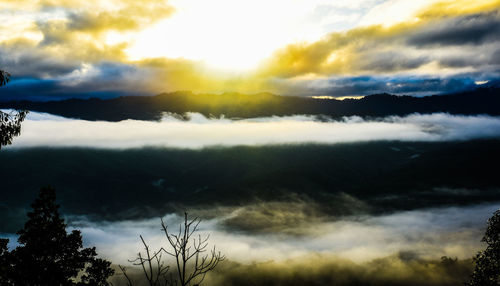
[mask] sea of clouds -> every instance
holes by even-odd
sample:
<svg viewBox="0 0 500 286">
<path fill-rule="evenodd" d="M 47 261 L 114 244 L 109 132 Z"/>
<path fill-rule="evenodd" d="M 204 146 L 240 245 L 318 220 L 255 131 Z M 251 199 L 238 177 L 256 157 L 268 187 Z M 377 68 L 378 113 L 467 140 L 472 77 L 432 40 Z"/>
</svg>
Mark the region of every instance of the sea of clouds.
<svg viewBox="0 0 500 286">
<path fill-rule="evenodd" d="M 309 143 L 326 144 L 387 140 L 408 141 L 443 141 L 466 140 L 485 138 L 500 138 L 500 118 L 484 115 L 464 116 L 441 113 L 429 114 L 414 114 L 402 117 L 394 116 L 372 119 L 365 119 L 355 116 L 334 120 L 302 115 L 279 117 L 268 117 L 238 120 L 222 118 L 208 118 L 198 113 L 187 113 L 188 119 L 184 120 L 174 115 L 166 114 L 161 121 L 149 121 L 127 120 L 118 122 L 90 121 L 65 118 L 42 113 L 31 112 L 23 123 L 21 136 L 15 138 L 11 148 L 19 148 L 43 146 L 64 147 L 125 148 L 138 148 L 147 146 L 196 149 L 214 146 L 234 146 L 243 145 L 256 146 L 274 144 L 305 144 Z"/>
<path fill-rule="evenodd" d="M 484 247 L 480 241 L 484 233 L 487 220 L 500 206 L 500 202 L 466 207 L 448 207 L 406 211 L 374 216 L 356 216 L 344 217 L 337 220 L 312 221 L 307 225 L 297 225 L 305 230 L 303 235 L 292 235 L 285 233 L 244 232 L 224 227 L 224 221 L 237 214 L 238 208 L 229 214 L 201 221 L 199 234 L 210 235 L 210 244 L 214 245 L 233 261 L 245 263 L 273 260 L 278 261 L 300 257 L 313 253 L 331 255 L 357 262 L 363 262 L 403 252 L 410 253 L 416 257 L 424 259 L 438 259 L 442 256 L 457 257 L 461 259 L 471 258 L 476 252 Z M 138 235 L 142 235 L 152 249 L 158 249 L 162 246 L 167 246 L 167 241 L 161 229 L 160 218 L 111 222 L 97 222 L 88 220 L 84 217 L 72 217 L 69 225 L 82 231 L 85 244 L 97 246 L 98 251 L 102 256 L 112 259 L 114 263 L 128 264 L 128 259 L 133 259 L 139 251 L 143 251 L 143 246 Z M 169 214 L 164 217 L 165 222 L 174 232 L 183 218 L 175 214 Z"/>
</svg>

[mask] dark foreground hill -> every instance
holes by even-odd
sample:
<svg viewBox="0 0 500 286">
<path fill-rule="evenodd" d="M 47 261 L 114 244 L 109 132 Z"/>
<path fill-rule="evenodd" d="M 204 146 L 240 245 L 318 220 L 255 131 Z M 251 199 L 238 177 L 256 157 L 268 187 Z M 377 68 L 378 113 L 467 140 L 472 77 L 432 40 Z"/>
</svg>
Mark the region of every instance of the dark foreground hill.
<svg viewBox="0 0 500 286">
<path fill-rule="evenodd" d="M 366 117 L 379 117 L 391 115 L 405 115 L 413 113 L 425 113 L 446 112 L 452 114 L 462 114 L 466 115 L 479 114 L 500 115 L 500 87 L 489 87 L 461 93 L 445 95 L 437 95 L 425 97 L 399 96 L 384 94 L 371 95 L 360 99 L 352 99 L 340 100 L 290 96 L 282 96 L 265 93 L 247 95 L 235 93 L 213 94 L 196 94 L 189 92 L 166 93 L 155 96 L 129 96 L 105 100 L 93 98 L 89 99 L 70 99 L 61 101 L 39 102 L 22 101 L 16 102 L 0 102 L 0 108 L 15 108 L 49 113 L 66 117 L 94 120 L 119 121 L 127 119 L 148 120 L 159 120 L 164 112 L 183 114 L 187 112 L 198 112 L 208 116 L 238 118 L 247 118 L 267 116 L 282 116 L 299 114 L 322 115 L 335 118 L 356 115 Z"/>
<path fill-rule="evenodd" d="M 461 142 L 375 142 L 328 145 L 293 145 L 254 147 L 210 148 L 199 150 L 187 150 L 156 148 L 117 150 L 72 148 L 48 148 L 8 149 L 0 151 L 0 195 L 0 232 L 13 231 L 22 226 L 18 217 L 25 218 L 24 210 L 41 186 L 51 185 L 57 188 L 58 196 L 65 213 L 86 215 L 108 220 L 157 217 L 176 209 L 208 208 L 219 206 L 239 206 L 252 203 L 280 201 L 305 202 L 314 205 L 314 210 L 333 216 L 348 215 L 360 212 L 378 213 L 434 207 L 465 205 L 498 201 L 500 197 L 500 183 L 497 166 L 500 161 L 500 140 L 481 140 Z"/>
</svg>

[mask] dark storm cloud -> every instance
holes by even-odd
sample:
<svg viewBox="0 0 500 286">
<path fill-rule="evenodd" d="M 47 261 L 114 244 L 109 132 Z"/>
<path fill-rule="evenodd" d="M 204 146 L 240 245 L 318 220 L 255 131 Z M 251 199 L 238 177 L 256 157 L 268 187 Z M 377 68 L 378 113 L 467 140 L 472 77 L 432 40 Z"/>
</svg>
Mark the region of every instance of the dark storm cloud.
<svg viewBox="0 0 500 286">
<path fill-rule="evenodd" d="M 13 79 L 30 77 L 42 79 L 45 78 L 52 78 L 62 76 L 72 72 L 81 66 L 81 62 L 76 60 L 66 60 L 50 57 L 46 54 L 40 52 L 35 48 L 26 49 L 22 42 L 9 46 L 0 46 L 0 60 L 2 64 L 2 69 L 8 70 L 12 75 Z"/>
<path fill-rule="evenodd" d="M 497 11 L 492 13 L 484 13 L 464 16 L 441 21 L 437 22 L 431 23 L 423 29 L 410 36 L 407 41 L 410 45 L 417 46 L 423 46 L 436 45 L 440 46 L 461 45 L 480 45 L 489 42 L 495 42 L 500 40 L 500 17 Z"/>
<path fill-rule="evenodd" d="M 363 70 L 367 70 L 379 72 L 398 71 L 402 70 L 415 69 L 425 64 L 430 62 L 432 60 L 427 56 L 420 56 L 412 57 L 406 54 L 398 52 L 390 51 L 392 52 L 368 52 L 364 58 L 364 61 L 359 65 Z"/>
<path fill-rule="evenodd" d="M 38 98 L 41 100 L 50 100 L 53 96 L 54 90 L 57 90 L 58 84 L 53 80 L 42 80 L 35 78 L 17 78 L 19 79 L 12 80 L 11 83 L 0 90 L 0 98 L 2 101 L 31 99 L 35 100 Z"/>
<path fill-rule="evenodd" d="M 11 73 L 13 77 L 11 82 L 0 90 L 0 101 L 15 100 L 54 100 L 65 99 L 69 97 L 76 98 L 86 98 L 93 97 L 106 98 L 115 97 L 123 95 L 150 95 L 142 89 L 143 79 L 147 77 L 147 71 L 139 72 L 137 68 L 133 66 L 124 64 L 106 62 L 95 65 L 84 65 L 72 67 L 68 66 L 64 73 L 54 79 L 45 79 L 37 77 L 37 73 L 24 77 L 18 77 L 19 74 L 24 75 L 26 71 L 20 69 L 16 69 Z M 64 69 L 53 68 L 50 72 L 63 72 Z"/>
<path fill-rule="evenodd" d="M 485 62 L 478 58 L 469 58 L 461 56 L 453 56 L 449 57 L 445 57 L 439 60 L 439 64 L 444 67 L 458 68 L 462 67 L 466 67 L 472 65 L 476 66 L 480 65 L 485 64 Z"/>
<path fill-rule="evenodd" d="M 394 79 L 389 81 L 389 85 L 388 92 L 392 93 L 401 94 L 414 94 L 430 92 L 441 93 L 452 93 L 475 88 L 476 86 L 473 79 L 469 78 L 455 78 L 431 78 L 430 79 L 420 78 L 406 80 L 404 79 Z"/>
<path fill-rule="evenodd" d="M 491 63 L 494 64 L 500 64 L 500 49 L 498 49 L 492 54 L 491 59 Z"/>
<path fill-rule="evenodd" d="M 60 100 L 70 98 L 90 98 L 94 97 L 99 98 L 108 98 L 117 97 L 123 95 L 127 95 L 127 93 L 118 89 L 114 90 L 111 89 L 106 91 L 93 91 L 89 89 L 86 90 L 81 88 L 73 88 L 62 85 L 59 81 L 51 80 L 42 80 L 34 78 L 21 78 L 12 81 L 9 85 L 0 89 L 0 101 L 23 100 L 41 101 Z"/>
<path fill-rule="evenodd" d="M 365 95 L 380 93 L 402 94 L 413 95 L 425 95 L 446 93 L 450 93 L 473 89 L 477 87 L 474 81 L 474 76 L 464 76 L 458 77 L 440 78 L 410 77 L 375 77 L 369 76 L 340 78 L 327 80 L 327 83 L 317 81 L 316 86 L 312 84 L 311 88 L 317 88 L 317 92 L 334 96 Z"/>
</svg>

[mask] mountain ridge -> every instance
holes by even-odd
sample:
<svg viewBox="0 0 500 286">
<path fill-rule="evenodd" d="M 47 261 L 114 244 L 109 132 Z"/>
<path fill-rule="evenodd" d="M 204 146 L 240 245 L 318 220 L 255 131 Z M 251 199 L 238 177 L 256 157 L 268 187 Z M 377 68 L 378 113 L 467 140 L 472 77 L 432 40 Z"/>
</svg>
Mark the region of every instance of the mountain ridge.
<svg viewBox="0 0 500 286">
<path fill-rule="evenodd" d="M 420 113 L 424 114 L 441 112 L 464 115 L 486 114 L 495 116 L 500 115 L 500 87 L 487 87 L 474 90 L 451 94 L 421 97 L 393 95 L 386 93 L 377 94 L 366 96 L 360 99 L 319 99 L 310 97 L 284 96 L 267 93 L 246 94 L 234 93 L 211 94 L 207 93 L 196 94 L 188 91 L 183 91 L 168 93 L 162 93 L 155 96 L 126 96 L 110 99 L 91 98 L 87 99 L 70 99 L 59 101 L 36 102 L 32 101 L 20 101 L 0 102 L 0 108 L 24 109 L 33 111 L 44 112 L 66 117 L 95 121 L 99 120 L 110 121 L 119 121 L 128 119 L 143 120 L 160 120 L 165 112 L 183 115 L 188 112 L 197 112 L 209 117 L 248 118 L 268 116 L 286 116 L 299 114 L 325 116 L 333 118 L 339 118 L 345 116 L 380 117 L 394 115 L 404 116 L 413 113 Z"/>
</svg>

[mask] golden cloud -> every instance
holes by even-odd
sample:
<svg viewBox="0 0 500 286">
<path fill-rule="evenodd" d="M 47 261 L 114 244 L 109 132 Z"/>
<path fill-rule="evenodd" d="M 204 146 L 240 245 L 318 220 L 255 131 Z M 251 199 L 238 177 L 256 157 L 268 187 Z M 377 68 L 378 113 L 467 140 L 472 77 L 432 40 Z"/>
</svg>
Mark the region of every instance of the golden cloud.
<svg viewBox="0 0 500 286">
<path fill-rule="evenodd" d="M 267 286 L 296 285 L 334 285 L 343 286 L 366 285 L 380 286 L 384 285 L 405 286 L 441 286 L 462 285 L 469 280 L 473 265 L 471 259 L 460 260 L 443 256 L 442 260 L 426 260 L 418 258 L 417 254 L 410 252 L 402 252 L 394 255 L 359 264 L 353 262 L 347 259 L 342 259 L 334 256 L 315 253 L 283 261 L 273 261 L 245 264 L 229 260 L 222 263 L 213 271 L 208 274 L 205 280 L 206 285 L 220 285 L 224 286 L 237 285 L 263 285 Z M 131 267 L 128 273 L 133 282 L 137 283 L 144 280 L 142 270 Z M 124 275 L 116 274 L 111 279 L 114 284 L 122 284 L 125 280 Z"/>
<path fill-rule="evenodd" d="M 252 72 L 230 73 L 217 72 L 206 67 L 203 61 L 185 59 L 153 58 L 138 60 L 131 59 L 127 53 L 136 34 L 173 14 L 175 10 L 166 0 L 135 1 L 129 0 L 5 0 L 0 2 L 0 9 L 14 12 L 16 18 L 0 25 L 0 30 L 12 32 L 0 32 L 0 48 L 14 58 L 22 58 L 22 51 L 31 58 L 35 55 L 40 59 L 50 58 L 54 62 L 71 62 L 77 68 L 84 64 L 96 64 L 102 62 L 116 62 L 137 67 L 149 76 L 139 79 L 148 81 L 136 84 L 152 92 L 187 90 L 202 92 L 221 92 L 226 91 L 249 92 L 281 92 L 290 90 L 290 81 L 307 81 L 335 76 L 348 76 L 375 73 L 379 74 L 405 72 L 437 73 L 442 71 L 439 60 L 430 56 L 432 49 L 413 47 L 408 43 L 408 37 L 420 30 L 431 27 L 440 21 L 480 13 L 491 13 L 500 9 L 500 0 L 475 1 L 471 0 L 453 1 L 449 0 L 437 2 L 417 13 L 413 19 L 390 26 L 378 25 L 354 28 L 345 32 L 334 32 L 315 42 L 302 42 L 289 45 L 277 51 Z M 118 38 L 110 42 L 110 36 L 114 33 Z"/>
<path fill-rule="evenodd" d="M 402 51 L 406 51 L 408 55 L 413 51 L 407 45 L 407 37 L 420 29 L 436 24 L 436 22 L 462 16 L 471 15 L 475 13 L 490 13 L 500 8 L 500 1 L 496 0 L 488 1 L 481 1 L 463 0 L 461 1 L 444 1 L 436 3 L 417 13 L 413 19 L 390 26 L 378 25 L 357 28 L 344 32 L 338 32 L 332 33 L 318 41 L 310 43 L 298 43 L 289 45 L 278 51 L 263 64 L 259 73 L 263 76 L 270 77 L 293 78 L 306 75 L 318 77 L 332 75 L 357 75 L 376 71 L 380 68 L 374 64 L 368 64 L 377 56 L 372 53 L 397 55 Z M 416 69 L 432 62 L 432 60 L 426 60 L 420 56 L 407 55 L 405 59 L 399 59 L 399 63 L 383 70 L 387 72 Z"/>
<path fill-rule="evenodd" d="M 110 44 L 106 40 L 109 32 L 136 32 L 155 23 L 160 20 L 170 16 L 175 10 L 164 0 L 138 1 L 82 1 L 74 0 L 58 1 L 52 0 L 38 1 L 20 0 L 12 1 L 8 0 L 1 3 L 0 7 L 17 13 L 17 19 L 25 22 L 22 29 L 18 28 L 17 33 L 5 33 L 1 39 L 1 45 L 5 48 L 14 42 L 18 43 L 23 40 L 27 44 L 25 48 L 36 48 L 39 53 L 45 53 L 49 56 L 64 59 L 77 59 L 83 62 L 116 61 L 126 61 L 125 49 L 130 45 L 126 40 Z M 15 29 L 20 26 L 7 24 L 2 25 L 2 30 L 9 31 L 11 25 Z"/>
<path fill-rule="evenodd" d="M 426 260 L 418 258 L 418 254 L 410 252 L 402 252 L 398 254 L 378 259 L 365 263 L 357 264 L 347 259 L 342 259 L 332 256 L 317 254 L 312 254 L 283 261 L 273 261 L 249 264 L 245 264 L 229 261 L 223 264 L 207 277 L 207 285 L 340 285 L 345 286 L 362 285 L 458 285 L 468 281 L 472 266 L 471 259 L 460 260 L 444 257 L 440 260 Z"/>
<path fill-rule="evenodd" d="M 475 0 L 462 0 L 458 1 L 452 0 L 446 0 L 438 2 L 423 10 L 418 13 L 417 18 L 424 19 L 433 20 L 442 18 L 459 16 L 468 14 L 481 13 L 497 10 L 500 6 L 500 0 L 483 0 L 479 1 Z"/>
</svg>

